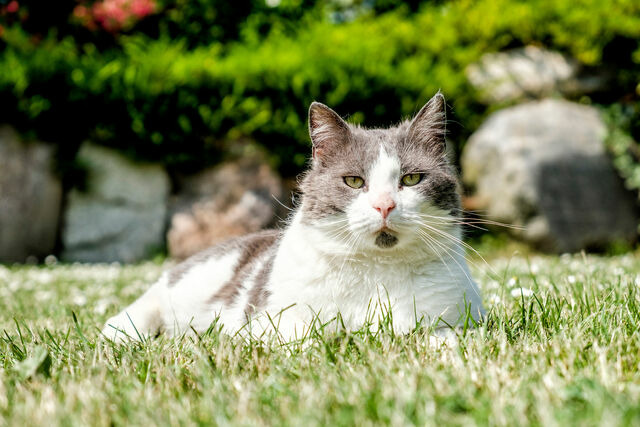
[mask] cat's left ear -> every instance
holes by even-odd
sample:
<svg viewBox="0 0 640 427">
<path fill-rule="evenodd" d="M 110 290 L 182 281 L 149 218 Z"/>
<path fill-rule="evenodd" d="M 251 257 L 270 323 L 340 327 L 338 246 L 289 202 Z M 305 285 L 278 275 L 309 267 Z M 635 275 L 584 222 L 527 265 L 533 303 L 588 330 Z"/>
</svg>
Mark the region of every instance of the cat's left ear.
<svg viewBox="0 0 640 427">
<path fill-rule="evenodd" d="M 446 105 L 444 96 L 439 92 L 429 100 L 412 120 L 409 129 L 408 137 L 410 141 L 415 142 L 438 154 L 444 153 L 446 148 L 445 138 L 446 130 Z"/>
</svg>

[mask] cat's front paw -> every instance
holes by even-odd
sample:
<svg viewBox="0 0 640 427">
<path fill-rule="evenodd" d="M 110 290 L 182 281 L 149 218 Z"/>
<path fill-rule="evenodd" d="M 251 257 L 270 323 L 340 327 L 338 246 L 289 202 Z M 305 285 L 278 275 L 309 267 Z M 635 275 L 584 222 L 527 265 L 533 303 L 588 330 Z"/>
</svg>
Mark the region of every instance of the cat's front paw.
<svg viewBox="0 0 640 427">
<path fill-rule="evenodd" d="M 139 330 L 126 312 L 123 312 L 110 318 L 105 324 L 101 332 L 102 336 L 112 341 L 120 343 L 135 341 L 144 341 L 145 337 L 140 329 Z"/>
<path fill-rule="evenodd" d="M 450 348 L 456 348 L 459 343 L 458 331 L 456 329 L 446 328 L 436 328 L 433 332 L 428 338 L 429 342 L 429 346 L 436 348 L 441 348 L 445 347 Z"/>
</svg>

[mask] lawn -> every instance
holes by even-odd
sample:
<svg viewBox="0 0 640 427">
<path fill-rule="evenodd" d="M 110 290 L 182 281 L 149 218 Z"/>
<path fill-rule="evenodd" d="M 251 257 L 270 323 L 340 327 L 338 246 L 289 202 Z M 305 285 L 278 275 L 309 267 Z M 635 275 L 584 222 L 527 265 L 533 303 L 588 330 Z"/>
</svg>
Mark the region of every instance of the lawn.
<svg viewBox="0 0 640 427">
<path fill-rule="evenodd" d="M 477 329 L 464 333 L 456 343 L 434 343 L 425 338 L 428 331 L 418 330 L 407 336 L 361 331 L 352 334 L 315 336 L 302 345 L 248 342 L 215 333 L 174 339 L 159 338 L 145 344 L 117 346 L 99 339 L 99 329 L 107 318 L 133 299 L 168 266 L 153 262 L 132 266 L 108 265 L 65 265 L 0 267 L 0 425 L 133 425 L 264 424 L 329 425 L 333 424 L 504 425 L 640 425 L 640 260 L 637 253 L 608 257 L 585 255 L 546 256 L 509 254 L 488 254 L 488 265 L 475 257 L 473 271 L 483 290 L 489 318 Z"/>
</svg>

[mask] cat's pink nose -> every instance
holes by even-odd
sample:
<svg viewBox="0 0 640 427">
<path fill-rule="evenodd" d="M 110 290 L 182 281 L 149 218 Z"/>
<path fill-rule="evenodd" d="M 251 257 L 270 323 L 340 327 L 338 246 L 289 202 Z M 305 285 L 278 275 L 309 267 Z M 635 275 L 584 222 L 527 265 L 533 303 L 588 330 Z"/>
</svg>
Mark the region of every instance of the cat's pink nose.
<svg viewBox="0 0 640 427">
<path fill-rule="evenodd" d="M 383 219 L 386 219 L 391 211 L 396 207 L 396 203 L 388 194 L 379 198 L 374 202 L 373 207 L 375 209 L 381 214 Z"/>
</svg>

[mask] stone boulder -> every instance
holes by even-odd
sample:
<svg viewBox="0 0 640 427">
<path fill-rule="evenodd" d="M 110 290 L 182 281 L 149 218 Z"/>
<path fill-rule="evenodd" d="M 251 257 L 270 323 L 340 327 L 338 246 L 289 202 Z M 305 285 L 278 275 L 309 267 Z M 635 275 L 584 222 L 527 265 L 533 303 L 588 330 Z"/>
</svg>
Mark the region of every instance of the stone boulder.
<svg viewBox="0 0 640 427">
<path fill-rule="evenodd" d="M 279 204 L 288 202 L 282 199 L 286 193 L 281 179 L 267 164 L 254 156 L 231 162 L 227 162 L 194 175 L 178 179 L 179 193 L 174 198 L 171 204 L 171 219 L 167 240 L 170 255 L 177 259 L 183 259 L 212 245 L 230 238 L 261 230 L 276 225 L 278 219 L 286 217 L 286 210 Z"/>
<path fill-rule="evenodd" d="M 474 207 L 481 210 L 489 219 L 523 227 L 523 231 L 513 230 L 519 236 L 543 249 L 556 252 L 571 252 L 583 249 L 597 249 L 617 240 L 632 241 L 637 237 L 638 215 L 635 195 L 625 190 L 622 182 L 613 168 L 606 151 L 604 142 L 608 130 L 595 108 L 559 100 L 545 100 L 523 104 L 496 112 L 471 136 L 462 154 L 463 182 L 476 192 L 472 198 Z"/>
<path fill-rule="evenodd" d="M 81 148 L 78 154 L 78 161 L 87 167 L 87 179 L 86 192 L 75 189 L 70 192 L 64 218 L 64 227 L 62 237 L 64 249 L 62 256 L 64 260 L 86 262 L 133 262 L 147 258 L 152 251 L 164 246 L 164 238 L 170 182 L 167 173 L 159 165 L 137 164 L 110 149 L 86 143 Z"/>
<path fill-rule="evenodd" d="M 0 262 L 23 262 L 29 258 L 41 259 L 54 251 L 58 231 L 62 193 L 62 186 L 60 180 L 54 173 L 54 152 L 51 146 L 36 142 L 23 143 L 13 128 L 6 125 L 0 127 Z"/>
<path fill-rule="evenodd" d="M 559 93 L 574 97 L 606 89 L 607 79 L 603 74 L 585 73 L 582 66 L 575 60 L 558 52 L 543 49 L 533 46 L 525 47 L 497 53 L 490 53 L 483 55 L 479 61 L 469 66 L 466 71 L 467 78 L 470 82 L 480 93 L 485 102 L 490 103 L 507 102 L 525 98 L 543 98 L 554 93 Z"/>
</svg>

